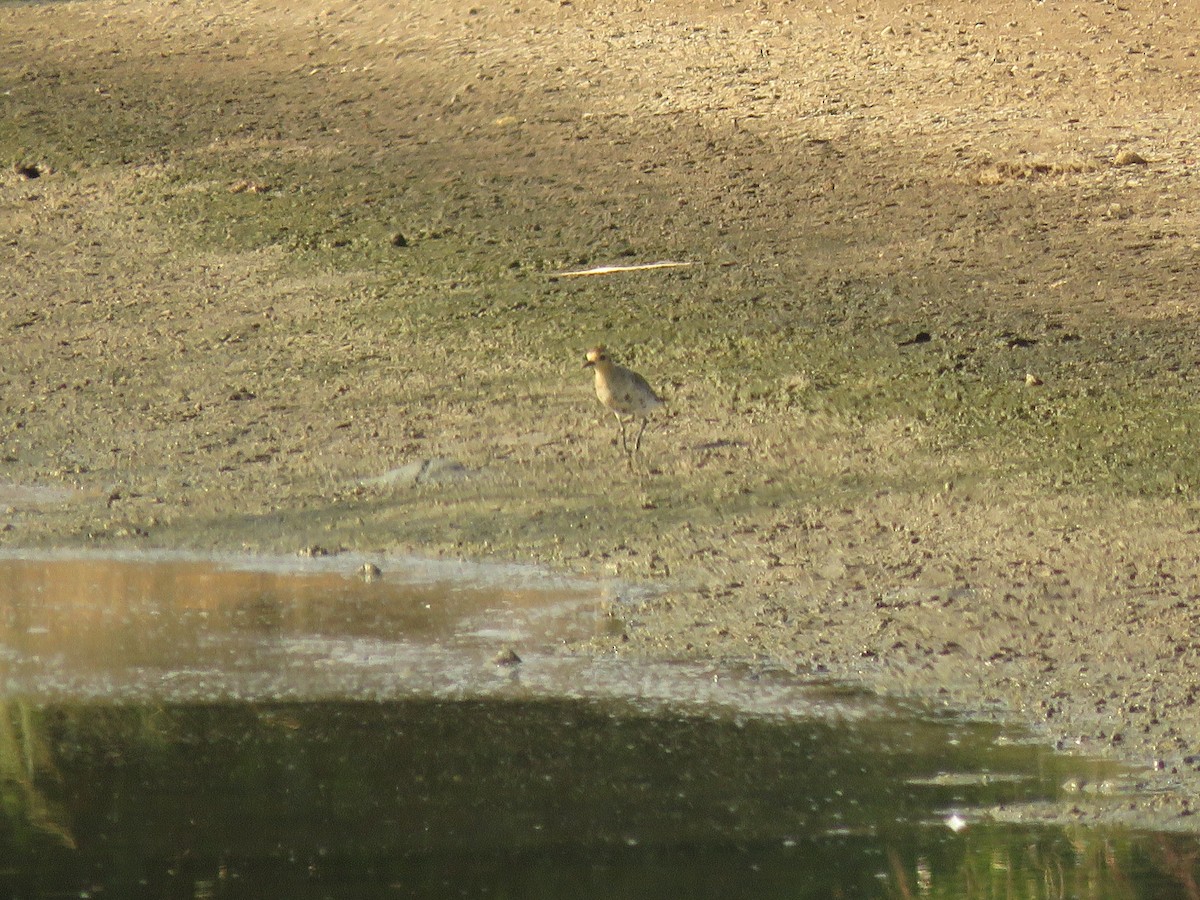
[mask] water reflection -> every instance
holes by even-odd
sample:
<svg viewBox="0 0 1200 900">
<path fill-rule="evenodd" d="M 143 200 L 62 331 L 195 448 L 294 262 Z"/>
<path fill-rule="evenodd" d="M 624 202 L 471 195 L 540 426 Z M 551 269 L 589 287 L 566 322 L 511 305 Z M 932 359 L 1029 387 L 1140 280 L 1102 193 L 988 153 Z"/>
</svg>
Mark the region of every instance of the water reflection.
<svg viewBox="0 0 1200 900">
<path fill-rule="evenodd" d="M 302 897 L 1181 897 L 1198 896 L 1195 838 L 996 823 L 984 811 L 1053 798 L 1067 778 L 1119 778 L 1111 767 L 1004 740 L 998 727 L 930 718 L 863 696 L 779 674 L 572 657 L 560 649 L 563 638 L 606 627 L 596 587 L 515 569 L 493 572 L 414 566 L 369 584 L 353 576 L 357 561 L 214 561 L 180 557 L 0 559 L 0 897 Z M 495 647 L 512 643 L 525 661 L 515 668 L 494 665 Z M 968 824 L 959 832 L 945 826 L 951 814 Z"/>
<path fill-rule="evenodd" d="M 1045 794 L 1057 773 L 950 786 L 919 777 L 940 770 L 1021 762 L 1028 771 L 1032 749 L 997 759 L 992 734 L 959 725 L 956 739 L 907 748 L 894 738 L 905 723 L 783 723 L 772 720 L 649 715 L 599 702 L 479 700 L 156 706 L 6 704 L 1 885 L 9 896 L 439 897 L 444 896 L 597 897 L 1163 897 L 1188 895 L 1197 847 L 1192 839 L 974 824 L 959 835 L 930 819 L 932 811 L 1014 801 Z"/>
<path fill-rule="evenodd" d="M 414 692 L 471 692 L 505 681 L 490 663 L 498 648 L 513 644 L 542 652 L 606 626 L 594 610 L 602 595 L 596 585 L 549 576 L 529 567 L 402 561 L 378 580 L 366 581 L 356 575 L 358 560 L 236 559 L 216 560 L 166 554 L 112 558 L 90 555 L 41 558 L 0 557 L 0 669 L 8 692 L 47 698 L 195 699 L 348 696 L 392 697 Z"/>
</svg>

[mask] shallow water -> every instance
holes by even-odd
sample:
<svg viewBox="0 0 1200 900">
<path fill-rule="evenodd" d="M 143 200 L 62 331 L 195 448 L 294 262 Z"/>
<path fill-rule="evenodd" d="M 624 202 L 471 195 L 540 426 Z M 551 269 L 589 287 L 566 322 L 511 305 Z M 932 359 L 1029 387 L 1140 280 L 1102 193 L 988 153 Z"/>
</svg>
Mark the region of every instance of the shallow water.
<svg viewBox="0 0 1200 900">
<path fill-rule="evenodd" d="M 0 889 L 4 896 L 236 897 L 625 896 L 652 897 L 1191 897 L 1200 845 L 1190 837 L 1000 824 L 988 812 L 1054 798 L 1068 778 L 1119 787 L 1128 783 L 1109 765 L 1051 754 L 990 726 L 940 718 L 780 673 L 578 659 L 563 650 L 562 640 L 609 626 L 600 606 L 621 601 L 622 589 L 550 577 L 532 569 L 390 560 L 380 581 L 356 577 L 360 559 L 266 560 L 65 556 L 35 559 L 0 557 L 0 669 L 5 687 L 0 728 Z M 496 651 L 510 646 L 523 658 L 518 666 L 497 665 Z"/>
</svg>

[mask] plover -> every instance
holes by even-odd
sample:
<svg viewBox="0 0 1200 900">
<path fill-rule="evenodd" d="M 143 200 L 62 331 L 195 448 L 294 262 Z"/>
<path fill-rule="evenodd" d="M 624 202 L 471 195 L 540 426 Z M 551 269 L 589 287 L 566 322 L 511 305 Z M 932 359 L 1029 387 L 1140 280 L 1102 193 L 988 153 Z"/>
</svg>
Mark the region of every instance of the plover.
<svg viewBox="0 0 1200 900">
<path fill-rule="evenodd" d="M 595 391 L 600 402 L 614 413 L 620 426 L 622 446 L 632 463 L 633 456 L 637 453 L 643 433 L 647 425 L 649 414 L 665 404 L 640 374 L 610 361 L 605 346 L 597 346 L 587 351 L 584 366 L 594 368 Z M 625 417 L 641 419 L 641 424 L 636 436 L 633 451 L 628 448 L 625 427 Z"/>
</svg>

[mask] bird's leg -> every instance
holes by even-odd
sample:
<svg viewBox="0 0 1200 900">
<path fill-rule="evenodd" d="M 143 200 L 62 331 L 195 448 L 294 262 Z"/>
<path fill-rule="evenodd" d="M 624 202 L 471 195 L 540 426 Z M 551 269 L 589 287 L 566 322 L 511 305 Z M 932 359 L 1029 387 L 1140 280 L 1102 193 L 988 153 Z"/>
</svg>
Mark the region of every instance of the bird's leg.
<svg viewBox="0 0 1200 900">
<path fill-rule="evenodd" d="M 620 428 L 621 441 L 624 452 L 628 455 L 630 451 L 628 447 L 624 423 L 619 413 L 614 412 Z"/>
<path fill-rule="evenodd" d="M 648 418 L 643 418 L 635 440 L 634 450 L 634 454 L 636 454 L 640 448 L 640 442 L 648 423 Z"/>
</svg>

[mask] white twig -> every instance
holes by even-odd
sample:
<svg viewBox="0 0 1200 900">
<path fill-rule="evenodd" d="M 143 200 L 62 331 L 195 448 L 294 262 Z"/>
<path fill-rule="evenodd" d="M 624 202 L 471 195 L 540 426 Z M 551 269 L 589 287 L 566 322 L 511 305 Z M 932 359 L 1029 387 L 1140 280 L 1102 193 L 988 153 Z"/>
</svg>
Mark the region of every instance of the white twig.
<svg viewBox="0 0 1200 900">
<path fill-rule="evenodd" d="M 625 265 L 604 265 L 587 269 L 562 271 L 550 273 L 550 277 L 573 277 L 601 275 L 632 271 L 693 266 L 693 262 L 669 261 L 657 261 L 659 262 Z"/>
</svg>

